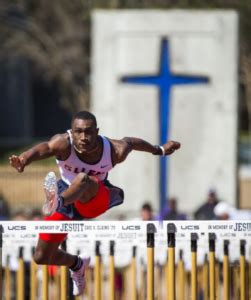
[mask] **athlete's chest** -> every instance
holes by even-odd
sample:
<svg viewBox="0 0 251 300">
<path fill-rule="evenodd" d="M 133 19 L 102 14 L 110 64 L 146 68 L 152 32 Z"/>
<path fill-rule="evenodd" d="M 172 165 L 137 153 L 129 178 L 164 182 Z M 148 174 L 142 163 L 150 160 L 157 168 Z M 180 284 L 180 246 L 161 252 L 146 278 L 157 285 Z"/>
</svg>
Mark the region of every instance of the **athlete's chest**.
<svg viewBox="0 0 251 300">
<path fill-rule="evenodd" d="M 96 163 L 88 163 L 81 160 L 77 155 L 74 150 L 75 149 L 72 150 L 70 156 L 64 161 L 58 161 L 58 164 L 62 172 L 66 174 L 70 174 L 75 175 L 81 173 L 85 173 L 89 175 L 98 175 L 107 173 L 108 171 L 112 169 L 111 152 L 109 148 L 108 147 L 104 147 L 104 151 L 103 152 Z"/>
<path fill-rule="evenodd" d="M 92 165 L 81 162 L 76 161 L 72 160 L 69 160 L 62 163 L 61 164 L 61 168 L 66 172 L 74 174 L 85 173 L 88 175 L 97 175 L 107 173 L 112 167 L 108 162 L 102 161 L 99 163 Z"/>
</svg>

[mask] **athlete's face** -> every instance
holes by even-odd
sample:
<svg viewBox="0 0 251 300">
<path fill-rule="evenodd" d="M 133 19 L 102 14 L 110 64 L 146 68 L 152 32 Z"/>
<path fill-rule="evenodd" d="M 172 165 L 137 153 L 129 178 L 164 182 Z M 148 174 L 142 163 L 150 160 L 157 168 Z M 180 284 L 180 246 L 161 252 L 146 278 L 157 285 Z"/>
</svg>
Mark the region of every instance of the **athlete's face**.
<svg viewBox="0 0 251 300">
<path fill-rule="evenodd" d="M 98 129 L 95 124 L 93 120 L 89 120 L 75 119 L 72 123 L 72 132 L 73 142 L 76 148 L 80 151 L 84 153 L 88 153 L 96 147 L 97 143 Z"/>
</svg>

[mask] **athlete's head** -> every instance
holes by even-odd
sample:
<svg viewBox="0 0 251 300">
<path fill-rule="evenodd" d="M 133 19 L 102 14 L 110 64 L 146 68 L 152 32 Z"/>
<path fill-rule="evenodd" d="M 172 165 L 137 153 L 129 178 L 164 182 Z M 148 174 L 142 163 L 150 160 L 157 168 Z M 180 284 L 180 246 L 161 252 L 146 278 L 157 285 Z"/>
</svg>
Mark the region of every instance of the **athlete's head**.
<svg viewBox="0 0 251 300">
<path fill-rule="evenodd" d="M 82 153 L 86 153 L 90 152 L 96 148 L 97 146 L 97 138 L 99 129 L 97 128 L 97 124 L 95 116 L 91 113 L 87 111 L 80 111 L 73 116 L 72 121 L 72 132 L 73 142 L 75 147 L 78 152 Z"/>
</svg>

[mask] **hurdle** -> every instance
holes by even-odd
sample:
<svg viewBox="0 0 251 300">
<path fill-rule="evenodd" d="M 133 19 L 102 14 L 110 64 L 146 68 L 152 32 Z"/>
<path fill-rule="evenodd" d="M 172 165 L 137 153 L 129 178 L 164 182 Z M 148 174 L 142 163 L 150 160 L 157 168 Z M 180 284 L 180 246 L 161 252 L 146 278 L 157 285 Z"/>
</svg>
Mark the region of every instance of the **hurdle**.
<svg viewBox="0 0 251 300">
<path fill-rule="evenodd" d="M 115 272 L 117 267 L 127 267 L 129 289 L 124 290 L 124 299 L 171 300 L 197 300 L 199 293 L 203 294 L 203 300 L 214 300 L 218 299 L 229 300 L 247 300 L 250 294 L 250 283 L 251 243 L 251 222 L 216 221 L 212 222 L 187 221 L 179 222 L 136 222 L 132 221 L 118 222 L 113 221 L 63 222 L 22 222 L 22 226 L 4 220 L 1 224 L 4 231 L 2 235 L 3 242 L 1 247 L 4 275 L 2 281 L 4 285 L 4 299 L 9 300 L 11 280 L 10 271 L 10 258 L 15 252 L 18 260 L 18 266 L 16 280 L 17 287 L 16 294 L 18 300 L 24 299 L 24 284 L 25 280 L 24 263 L 30 257 L 30 300 L 36 299 L 40 290 L 43 300 L 50 299 L 50 286 L 47 266 L 37 266 L 31 258 L 37 238 L 39 232 L 64 233 L 70 233 L 64 246 L 71 253 L 78 254 L 81 248 L 91 253 L 91 257 L 94 258 L 90 268 L 94 270 L 93 291 L 89 286 L 91 278 L 88 274 L 88 291 L 85 295 L 85 299 L 92 299 L 99 300 L 104 299 L 115 300 Z M 68 298 L 71 293 L 69 286 L 69 270 L 65 267 L 60 267 L 60 284 L 53 285 L 53 292 L 56 287 L 57 299 L 64 300 Z M 144 274 L 142 273 L 141 282 L 136 274 L 146 268 L 146 285 L 144 281 Z M 73 300 L 82 300 L 82 296 L 78 296 Z M 37 278 L 40 271 L 42 275 L 42 280 Z M 140 291 L 137 282 L 142 286 Z M 222 271 L 219 264 L 223 266 Z M 161 267 L 164 272 L 160 272 Z"/>
</svg>

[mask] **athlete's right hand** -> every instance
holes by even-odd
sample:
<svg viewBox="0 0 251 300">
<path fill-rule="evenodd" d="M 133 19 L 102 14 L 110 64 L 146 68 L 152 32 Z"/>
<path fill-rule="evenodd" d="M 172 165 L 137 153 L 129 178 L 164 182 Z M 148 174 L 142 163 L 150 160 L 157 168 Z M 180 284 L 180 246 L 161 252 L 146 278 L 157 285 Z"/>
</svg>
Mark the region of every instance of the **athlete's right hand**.
<svg viewBox="0 0 251 300">
<path fill-rule="evenodd" d="M 26 165 L 26 159 L 23 157 L 18 156 L 14 155 L 13 155 L 9 157 L 9 161 L 11 166 L 15 168 L 18 172 L 22 173 Z"/>
</svg>

